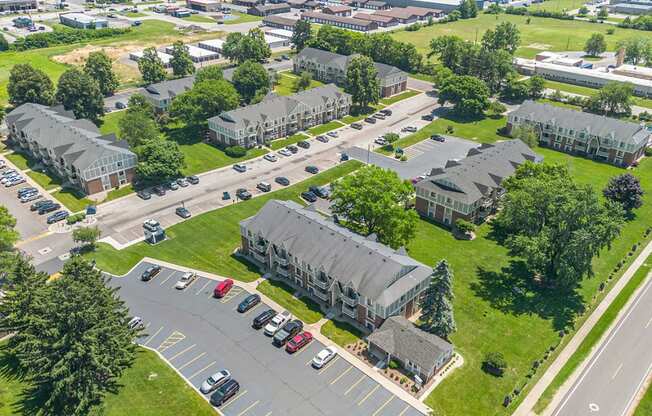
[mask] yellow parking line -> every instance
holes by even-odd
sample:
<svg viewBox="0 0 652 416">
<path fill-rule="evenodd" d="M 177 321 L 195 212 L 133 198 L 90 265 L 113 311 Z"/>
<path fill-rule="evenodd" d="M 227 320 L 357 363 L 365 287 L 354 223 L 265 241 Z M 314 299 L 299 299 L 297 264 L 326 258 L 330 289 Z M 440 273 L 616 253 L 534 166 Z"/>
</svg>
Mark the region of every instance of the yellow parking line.
<svg viewBox="0 0 652 416">
<path fill-rule="evenodd" d="M 336 383 L 338 381 L 345 375 L 354 367 L 352 366 L 350 366 L 338 376 L 333 380 L 332 380 L 330 384 L 332 385 Z"/>
<path fill-rule="evenodd" d="M 214 361 L 212 362 L 203 368 L 194 373 L 190 376 L 188 377 L 188 381 L 189 380 L 200 374 L 202 372 L 206 370 L 216 364 L 216 361 Z"/>
<path fill-rule="evenodd" d="M 379 414 L 381 410 L 387 406 L 394 398 L 394 395 L 392 395 L 388 400 L 375 411 L 372 415 L 373 416 L 375 416 Z"/>
<path fill-rule="evenodd" d="M 238 414 L 238 416 L 242 416 L 243 415 L 248 411 L 250 410 L 257 405 L 260 401 L 259 400 L 253 403 L 248 407 Z"/>
<path fill-rule="evenodd" d="M 398 416 L 403 416 L 405 413 L 410 407 L 408 404 L 399 414 Z"/>
<path fill-rule="evenodd" d="M 169 280 L 175 273 L 175 271 L 171 271 L 173 272 L 161 282 L 160 283 L 161 286 Z"/>
<path fill-rule="evenodd" d="M 33 242 L 53 234 L 51 231 L 47 231 L 38 235 L 30 237 L 30 238 L 23 240 L 20 241 L 15 244 L 15 247 L 20 247 L 20 246 L 28 243 Z"/>
<path fill-rule="evenodd" d="M 359 380 L 358 380 L 352 385 L 349 388 L 345 393 L 344 395 L 346 396 L 347 395 L 361 382 L 366 378 L 366 375 L 363 374 Z"/>
<path fill-rule="evenodd" d="M 358 406 L 362 405 L 380 386 L 378 383 L 365 397 L 358 402 Z"/>
<path fill-rule="evenodd" d="M 189 365 L 196 361 L 202 357 L 206 354 L 206 352 L 202 352 L 202 353 L 191 360 L 187 362 L 183 365 L 181 366 L 176 369 L 180 371 Z"/>
<path fill-rule="evenodd" d="M 195 293 L 195 295 L 199 295 L 211 282 L 210 280 L 208 281 L 207 281 L 201 289 Z"/>
<path fill-rule="evenodd" d="M 259 303 L 257 304 L 253 307 L 244 313 L 243 312 L 243 316 L 246 316 L 261 305 L 261 303 Z"/>
<path fill-rule="evenodd" d="M 148 343 L 164 328 L 162 325 L 149 339 L 142 345 L 147 346 Z"/>
<path fill-rule="evenodd" d="M 339 356 L 336 356 L 333 360 L 318 372 L 319 376 L 320 375 L 332 366 L 339 358 Z"/>
<path fill-rule="evenodd" d="M 225 409 L 227 407 L 236 401 L 241 397 L 247 393 L 247 390 L 244 390 L 244 391 L 237 395 L 231 400 L 227 403 L 221 407 L 221 410 Z"/>
<path fill-rule="evenodd" d="M 186 336 L 178 331 L 175 331 L 167 337 L 157 348 L 158 351 L 162 353 L 163 352 L 176 344 L 186 338 Z"/>
<path fill-rule="evenodd" d="M 170 358 L 169 357 L 168 361 L 172 361 L 173 360 L 179 356 L 183 354 L 196 346 L 196 344 L 194 344 L 190 346 L 179 352 Z"/>
<path fill-rule="evenodd" d="M 306 362 L 305 365 L 306 366 L 308 366 L 312 363 L 313 359 L 312 358 Z"/>
<path fill-rule="evenodd" d="M 273 413 L 271 412 L 270 412 L 265 415 L 265 416 L 269 416 Z"/>
</svg>

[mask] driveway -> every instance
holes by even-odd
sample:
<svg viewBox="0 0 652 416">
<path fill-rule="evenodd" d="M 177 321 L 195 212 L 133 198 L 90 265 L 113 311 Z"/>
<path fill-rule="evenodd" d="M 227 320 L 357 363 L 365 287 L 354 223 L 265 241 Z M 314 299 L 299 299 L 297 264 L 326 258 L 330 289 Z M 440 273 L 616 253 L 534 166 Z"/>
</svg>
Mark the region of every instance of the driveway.
<svg viewBox="0 0 652 416">
<path fill-rule="evenodd" d="M 139 339 L 140 344 L 156 350 L 196 389 L 210 375 L 226 367 L 241 385 L 239 393 L 219 409 L 225 416 L 286 416 L 308 416 L 342 415 L 371 416 L 417 416 L 421 413 L 394 395 L 339 356 L 320 370 L 313 369 L 309 361 L 325 346 L 316 340 L 293 355 L 272 345 L 269 337 L 251 327 L 252 318 L 269 307 L 263 303 L 243 314 L 236 312 L 236 305 L 249 293 L 236 285 L 224 299 L 214 299 L 211 293 L 217 281 L 202 276 L 182 292 L 173 287 L 183 271 L 165 268 L 150 282 L 140 282 L 139 276 L 149 264 L 141 263 L 125 277 L 111 279 L 110 285 L 120 287 L 119 294 L 130 309 L 131 315 L 143 317 L 147 334 Z"/>
</svg>

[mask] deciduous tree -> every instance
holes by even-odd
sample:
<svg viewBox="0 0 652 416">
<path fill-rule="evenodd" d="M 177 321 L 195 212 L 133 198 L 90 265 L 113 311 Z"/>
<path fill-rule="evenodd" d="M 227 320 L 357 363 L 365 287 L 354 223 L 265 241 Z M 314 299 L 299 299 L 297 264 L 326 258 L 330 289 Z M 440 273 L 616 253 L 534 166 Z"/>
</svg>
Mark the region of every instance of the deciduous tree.
<svg viewBox="0 0 652 416">
<path fill-rule="evenodd" d="M 166 79 L 167 74 L 164 65 L 155 48 L 151 47 L 143 50 L 143 56 L 138 61 L 138 67 L 144 82 L 148 84 L 158 83 Z"/>
<path fill-rule="evenodd" d="M 585 44 L 584 50 L 587 55 L 595 57 L 599 56 L 606 50 L 607 46 L 605 38 L 602 33 L 593 33 L 587 40 Z"/>
<path fill-rule="evenodd" d="M 121 140 L 125 140 L 131 148 L 135 148 L 146 142 L 160 138 L 160 132 L 154 120 L 144 111 L 131 110 L 125 113 L 125 115 L 119 120 L 118 125 L 119 129 L 118 136 Z"/>
<path fill-rule="evenodd" d="M 215 81 L 223 79 L 223 72 L 221 67 L 217 65 L 209 65 L 211 66 L 204 67 L 198 70 L 195 77 L 195 83 L 200 83 L 204 81 Z"/>
<path fill-rule="evenodd" d="M 84 72 L 92 79 L 97 80 L 101 93 L 105 96 L 112 95 L 118 87 L 119 83 L 116 75 L 113 70 L 111 61 L 107 54 L 103 51 L 96 51 L 89 54 L 84 67 Z"/>
<path fill-rule="evenodd" d="M 179 77 L 194 73 L 195 69 L 194 65 L 190 56 L 187 46 L 180 41 L 173 42 L 170 63 L 174 75 Z"/>
<path fill-rule="evenodd" d="M 471 118 L 481 116 L 485 110 L 489 107 L 489 90 L 483 81 L 471 76 L 454 76 L 447 79 L 444 84 L 440 89 L 439 102 L 443 104 L 450 101 L 454 106 L 455 112 L 461 116 Z"/>
<path fill-rule="evenodd" d="M 482 47 L 489 51 L 493 51 L 504 50 L 513 55 L 520 45 L 520 32 L 514 23 L 508 22 L 502 22 L 493 29 L 488 29 L 484 34 L 482 38 Z"/>
<path fill-rule="evenodd" d="M 631 114 L 631 104 L 633 93 L 633 84 L 614 81 L 606 84 L 587 100 L 587 106 L 591 111 L 606 114 Z"/>
<path fill-rule="evenodd" d="M 513 138 L 518 139 L 522 141 L 531 148 L 535 148 L 539 141 L 539 134 L 536 129 L 536 128 L 530 125 L 519 125 L 512 128 L 511 135 Z"/>
<path fill-rule="evenodd" d="M 150 101 L 148 101 L 146 97 L 140 93 L 136 93 L 129 98 L 126 113 L 137 112 L 141 112 L 151 119 L 155 119 L 155 113 L 154 108 Z"/>
<path fill-rule="evenodd" d="M 355 231 L 365 235 L 376 234 L 380 242 L 396 248 L 407 244 L 414 235 L 417 218 L 415 211 L 407 208 L 408 203 L 412 195 L 413 191 L 411 184 L 401 180 L 395 172 L 371 165 L 360 169 L 356 173 L 345 177 L 333 184 L 332 201 L 332 212 L 346 220 L 346 225 Z"/>
<path fill-rule="evenodd" d="M 291 40 L 294 49 L 299 52 L 305 47 L 307 43 L 311 38 L 312 34 L 312 30 L 311 25 L 309 20 L 299 19 L 295 24 Z"/>
<path fill-rule="evenodd" d="M 627 63 L 635 65 L 642 64 L 652 64 L 652 41 L 646 37 L 635 37 L 619 42 L 618 48 L 624 48 L 625 55 L 624 60 Z"/>
<path fill-rule="evenodd" d="M 207 80 L 209 81 L 196 82 L 191 90 L 176 97 L 171 106 L 170 111 L 170 116 L 178 118 L 191 125 L 200 125 L 206 123 L 208 119 L 221 113 L 238 107 L 240 101 L 240 97 L 234 86 L 229 82 L 225 80 Z"/>
<path fill-rule="evenodd" d="M 603 195 L 610 200 L 621 205 L 624 210 L 629 214 L 634 209 L 641 207 L 643 203 L 642 198 L 644 192 L 641 187 L 640 180 L 635 176 L 629 173 L 625 173 L 611 178 L 608 184 L 603 191 Z"/>
<path fill-rule="evenodd" d="M 446 260 L 441 260 L 435 267 L 428 287 L 419 302 L 421 310 L 421 325 L 423 329 L 436 335 L 444 339 L 449 339 L 449 337 L 456 329 L 452 301 L 454 297 L 452 285 L 453 274 Z"/>
<path fill-rule="evenodd" d="M 89 76 L 75 68 L 71 68 L 62 74 L 57 85 L 56 100 L 63 104 L 64 108 L 73 112 L 76 118 L 90 119 L 97 124 L 100 122 L 100 118 L 104 113 L 104 104 L 103 95 L 100 89 L 98 82 Z"/>
<path fill-rule="evenodd" d="M 0 52 L 9 50 L 9 46 L 10 47 L 8 42 L 2 33 L 1 35 L 0 33 Z"/>
<path fill-rule="evenodd" d="M 10 103 L 15 106 L 18 106 L 25 103 L 33 103 L 45 105 L 52 105 L 54 102 L 54 87 L 52 81 L 42 70 L 33 68 L 30 64 L 16 64 L 11 68 L 7 89 Z"/>
<path fill-rule="evenodd" d="M 250 103 L 257 93 L 260 94 L 266 94 L 269 92 L 270 84 L 270 79 L 267 71 L 260 63 L 252 61 L 246 61 L 235 70 L 233 76 L 233 85 L 245 103 Z"/>
<path fill-rule="evenodd" d="M 370 104 L 377 104 L 380 98 L 380 85 L 378 79 L 377 72 L 373 62 L 370 58 L 363 56 L 355 56 L 350 62 L 347 68 L 346 75 L 346 85 L 345 90 L 352 95 L 352 102 L 363 109 L 367 108 Z"/>
<path fill-rule="evenodd" d="M 72 238 L 74 242 L 83 244 L 90 247 L 94 247 L 96 242 L 100 238 L 101 234 L 101 230 L 97 226 L 93 227 L 80 227 L 73 230 Z"/>
<path fill-rule="evenodd" d="M 305 90 L 309 88 L 312 82 L 312 75 L 311 73 L 307 71 L 303 71 L 297 79 L 296 77 L 295 84 L 295 90 L 297 91 L 301 91 Z"/>
<path fill-rule="evenodd" d="M 146 183 L 159 183 L 180 176 L 181 170 L 185 165 L 184 156 L 176 142 L 159 138 L 145 142 L 140 146 L 136 150 L 138 157 L 138 164 L 136 170 L 139 179 Z"/>
</svg>

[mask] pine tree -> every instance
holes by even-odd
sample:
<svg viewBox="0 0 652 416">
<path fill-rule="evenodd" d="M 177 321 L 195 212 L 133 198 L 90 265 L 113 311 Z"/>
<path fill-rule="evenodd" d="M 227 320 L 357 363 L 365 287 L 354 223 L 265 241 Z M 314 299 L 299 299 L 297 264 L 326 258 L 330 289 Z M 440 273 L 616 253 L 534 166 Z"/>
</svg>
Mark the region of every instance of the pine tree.
<svg viewBox="0 0 652 416">
<path fill-rule="evenodd" d="M 426 330 L 444 339 L 448 339 L 449 335 L 456 330 L 452 302 L 453 298 L 452 285 L 453 274 L 446 260 L 441 260 L 434 268 L 429 287 L 425 290 L 424 295 L 420 302 L 422 327 Z"/>
</svg>

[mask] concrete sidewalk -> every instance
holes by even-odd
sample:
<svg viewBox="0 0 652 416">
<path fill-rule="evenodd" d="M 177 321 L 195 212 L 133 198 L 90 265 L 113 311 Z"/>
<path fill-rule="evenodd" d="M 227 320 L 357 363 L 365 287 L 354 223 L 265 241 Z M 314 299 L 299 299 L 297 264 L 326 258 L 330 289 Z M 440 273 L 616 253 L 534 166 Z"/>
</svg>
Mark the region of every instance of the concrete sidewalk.
<svg viewBox="0 0 652 416">
<path fill-rule="evenodd" d="M 617 296 L 652 252 L 652 240 L 641 252 L 609 292 L 583 324 L 531 390 L 513 414 L 513 416 L 525 416 L 536 415 L 533 409 L 539 399 L 546 389 L 550 385 L 566 363 L 577 350 L 581 344 Z M 629 307 L 643 286 L 643 283 L 632 295 L 627 303 L 621 310 L 610 326 L 604 333 L 599 342 L 594 345 L 590 353 L 558 390 L 542 415 L 547 416 L 551 414 L 580 375 L 595 352 L 618 323 L 623 314 Z"/>
</svg>

